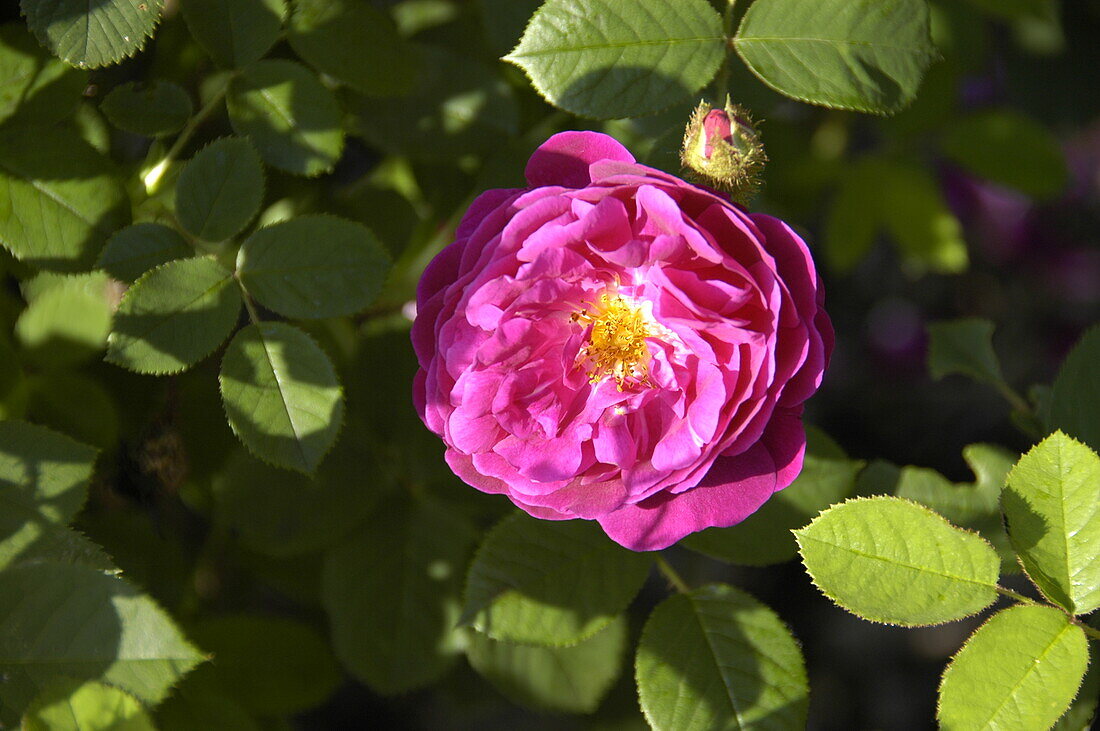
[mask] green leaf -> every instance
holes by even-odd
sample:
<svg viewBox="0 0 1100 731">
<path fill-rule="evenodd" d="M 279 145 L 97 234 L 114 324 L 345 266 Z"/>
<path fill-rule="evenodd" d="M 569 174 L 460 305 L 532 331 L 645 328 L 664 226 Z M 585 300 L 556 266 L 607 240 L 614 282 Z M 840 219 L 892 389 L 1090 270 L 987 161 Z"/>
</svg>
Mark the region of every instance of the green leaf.
<svg viewBox="0 0 1100 731">
<path fill-rule="evenodd" d="M 131 284 L 148 270 L 177 259 L 187 258 L 195 252 L 184 238 L 174 229 L 158 223 L 144 222 L 121 229 L 110 237 L 96 264 L 115 279 Z"/>
<path fill-rule="evenodd" d="M 70 117 L 77 110 L 86 81 L 86 74 L 77 71 L 51 56 L 39 45 L 21 24 L 0 24 L 0 122 L 4 122 L 16 115 L 24 121 L 47 125 Z"/>
<path fill-rule="evenodd" d="M 251 64 L 232 80 L 227 101 L 231 124 L 237 133 L 251 138 L 262 158 L 269 164 L 293 174 L 312 176 L 331 171 L 343 151 L 343 135 L 340 108 L 334 96 L 313 73 L 298 63 L 284 60 L 266 60 Z"/>
<path fill-rule="evenodd" d="M 656 112 L 695 93 L 713 77 L 725 57 L 725 46 L 721 18 L 705 0 L 630 0 L 547 0 L 530 20 L 518 45 L 503 59 L 525 69 L 537 91 L 551 103 L 577 115 L 600 118 L 640 116 Z"/>
<path fill-rule="evenodd" d="M 497 641 L 473 630 L 466 633 L 466 654 L 470 665 L 504 695 L 516 703 L 536 710 L 562 713 L 593 713 L 621 672 L 623 655 L 627 642 L 627 623 L 621 615 L 607 627 L 588 639 L 570 647 L 542 647 Z"/>
<path fill-rule="evenodd" d="M 978 318 L 964 318 L 950 321 L 933 322 L 928 325 L 929 340 L 928 367 L 933 378 L 938 380 L 949 374 L 958 373 L 980 382 L 995 386 L 1004 382 L 999 362 L 992 345 L 994 326 L 989 320 Z"/>
<path fill-rule="evenodd" d="M 977 531 L 994 546 L 1001 558 L 1001 571 L 1007 573 L 1019 573 L 1019 566 L 1003 525 L 1000 508 L 1001 495 L 1006 476 L 1017 458 L 1015 454 L 994 445 L 976 444 L 964 448 L 962 455 L 978 479 L 973 483 L 953 483 L 934 470 L 915 467 L 905 467 L 898 472 L 892 488 L 885 490 L 905 499 L 916 501 L 935 511 L 957 525 Z"/>
<path fill-rule="evenodd" d="M 32 128 L 7 129 L 0 136 L 0 242 L 17 258 L 35 267 L 60 271 L 78 271 L 88 269 L 107 238 L 113 231 L 129 222 L 129 202 L 112 163 L 64 128 L 36 126 Z"/>
<path fill-rule="evenodd" d="M 825 511 L 810 524 L 795 533 L 806 569 L 823 593 L 845 609 L 871 621 L 912 626 L 944 623 L 976 613 L 996 600 L 999 562 L 996 552 L 980 537 L 955 527 L 930 510 L 909 501 L 888 497 L 851 500 Z"/>
<path fill-rule="evenodd" d="M 154 602 L 121 579 L 84 566 L 38 563 L 8 568 L 0 574 L 0 668 L 8 673 L 11 682 L 30 682 L 40 688 L 60 674 L 79 680 L 97 680 L 121 689 L 152 705 L 163 699 L 175 682 L 204 658 L 184 638 L 166 614 Z"/>
<path fill-rule="evenodd" d="M 1100 362 L 1100 326 L 1094 326 L 1088 330 L 1065 359 L 1055 381 L 1050 395 L 1048 427 L 1051 431 L 1059 429 L 1089 445 L 1093 450 L 1100 451 L 1100 369 L 1096 369 L 1096 363 Z"/>
<path fill-rule="evenodd" d="M 334 647 L 342 663 L 359 679 L 380 694 L 403 693 L 428 684 L 439 678 L 453 662 L 455 652 L 453 632 L 457 615 L 461 579 L 476 532 L 451 510 L 430 502 L 390 501 L 372 514 L 346 540 L 328 552 L 324 560 L 322 597 L 330 622 Z"/>
<path fill-rule="evenodd" d="M 192 234 L 207 241 L 220 241 L 231 238 L 241 232 L 258 211 L 264 195 L 264 179 L 262 163 L 252 146 L 246 139 L 224 138 L 213 142 L 195 155 L 182 170 L 176 186 L 176 212 L 181 225 Z"/>
<path fill-rule="evenodd" d="M 237 321 L 241 305 L 241 297 L 230 272 L 212 259 L 201 257 L 170 262 L 145 273 L 125 294 L 116 313 L 114 328 L 108 339 L 107 361 L 140 373 L 163 374 L 182 371 L 204 358 L 221 344 Z"/>
<path fill-rule="evenodd" d="M 62 559 L 85 563 L 91 562 L 103 567 L 102 557 L 78 535 L 65 527 L 83 506 L 96 455 L 95 449 L 44 427 L 19 421 L 0 421 L 0 570 L 18 560 Z"/>
<path fill-rule="evenodd" d="M 807 451 L 802 471 L 792 484 L 774 495 L 755 513 L 742 523 L 728 528 L 711 528 L 685 538 L 681 545 L 709 556 L 737 564 L 760 566 L 783 562 L 797 556 L 797 546 L 791 531 L 804 525 L 821 511 L 851 495 L 854 489 L 857 476 L 864 466 L 862 461 L 848 459 L 844 453 L 829 437 L 819 430 L 809 428 Z"/>
<path fill-rule="evenodd" d="M 1002 503 L 1011 540 L 1028 575 L 1044 595 L 1073 614 L 1087 614 L 1100 606 L 1100 457 L 1088 447 L 1058 431 L 1048 437 L 1020 459 L 1008 476 Z"/>
<path fill-rule="evenodd" d="M 278 39 L 286 9 L 284 0 L 183 0 L 180 4 L 184 18 L 192 35 L 202 48 L 222 67 L 231 68 L 242 67 L 263 57 Z"/>
<path fill-rule="evenodd" d="M 465 605 L 460 623 L 470 625 L 494 639 L 541 645 L 570 645 L 585 639 L 607 626 L 634 598 L 649 572 L 652 559 L 645 554 L 630 551 L 610 541 L 595 522 L 587 521 L 544 521 L 517 512 L 490 530 L 470 567 L 466 586 Z"/>
<path fill-rule="evenodd" d="M 1017 112 L 1007 110 L 985 111 L 952 121 L 945 129 L 943 148 L 947 155 L 976 175 L 1013 188 L 1037 198 L 1053 198 L 1065 188 L 1069 178 L 1065 159 L 1058 139 L 1039 123 Z"/>
<path fill-rule="evenodd" d="M 122 690 L 95 681 L 83 682 L 60 678 L 47 686 L 31 705 L 24 715 L 22 728 L 26 731 L 94 731 L 98 730 L 123 731 L 155 731 L 155 726 L 138 699 Z"/>
<path fill-rule="evenodd" d="M 131 133 L 149 137 L 164 136 L 180 130 L 187 122 L 193 111 L 191 99 L 182 87 L 172 82 L 161 80 L 155 80 L 142 89 L 137 82 L 129 82 L 115 87 L 103 100 L 99 108 L 114 126 Z"/>
<path fill-rule="evenodd" d="M 1090 731 L 1093 727 L 1093 722 L 1100 699 L 1100 673 L 1095 662 L 1091 662 L 1088 670 L 1082 682 L 1078 694 L 1068 710 L 1059 718 L 1057 723 L 1052 727 L 1052 731 Z"/>
<path fill-rule="evenodd" d="M 214 660 L 204 672 L 218 689 L 255 714 L 279 715 L 296 713 L 321 704 L 334 692 L 341 682 L 339 666 L 322 636 L 309 625 L 291 619 L 239 614 L 208 618 L 189 628 L 195 643 L 213 654 Z"/>
<path fill-rule="evenodd" d="M 105 282 L 99 276 L 98 287 L 85 286 L 89 277 L 71 277 L 32 300 L 16 321 L 14 331 L 28 358 L 42 367 L 51 369 L 71 366 L 95 357 L 104 347 L 111 328 L 112 315 Z"/>
<path fill-rule="evenodd" d="M 774 611 L 744 592 L 724 584 L 713 584 L 665 599 L 649 616 L 638 645 L 635 666 L 640 705 L 652 729 L 686 731 L 721 728 L 740 729 L 792 729 L 806 726 L 809 689 L 803 657 L 796 640 Z"/>
<path fill-rule="evenodd" d="M 151 36 L 160 20 L 164 0 L 100 0 L 93 3 L 88 0 L 21 0 L 20 5 L 29 27 L 43 45 L 64 61 L 80 68 L 96 68 L 116 63 L 140 50 Z"/>
<path fill-rule="evenodd" d="M 937 55 L 931 40 L 928 4 L 922 0 L 756 0 L 745 14 L 733 42 L 736 52 L 763 82 L 780 93 L 804 102 L 842 109 L 876 113 L 892 113 L 912 102 L 924 72 Z"/>
<path fill-rule="evenodd" d="M 385 13 L 367 4 L 353 0 L 297 0 L 288 28 L 288 41 L 298 56 L 318 70 L 368 95 L 388 96 L 406 93 L 411 90 L 422 65 L 416 47 L 401 38 L 391 18 Z"/>
<path fill-rule="evenodd" d="M 334 368 L 328 357 L 309 336 L 296 328 L 283 323 L 263 322 L 242 329 L 231 342 L 223 360 L 220 377 L 221 394 L 230 426 L 252 453 L 271 464 L 311 474 L 334 443 L 340 428 L 343 411 L 343 396 Z"/>
<path fill-rule="evenodd" d="M 454 160 L 473 153 L 490 154 L 498 151 L 518 130 L 518 108 L 512 89 L 500 77 L 498 71 L 474 57 L 434 47 L 423 47 L 420 53 L 424 61 L 417 85 L 408 95 L 394 98 L 376 98 L 345 91 L 343 97 L 350 113 L 350 133 L 361 136 L 382 150 L 423 160 Z"/>
<path fill-rule="evenodd" d="M 235 530 L 248 548 L 268 555 L 281 557 L 317 552 L 336 544 L 377 502 L 380 496 L 390 487 L 370 451 L 363 447 L 369 443 L 369 436 L 349 423 L 348 432 L 320 468 L 315 479 L 293 472 L 272 467 L 240 451 L 230 458 L 226 468 L 213 484 L 218 519 Z"/>
<path fill-rule="evenodd" d="M 307 319 L 335 317 L 354 313 L 366 307 L 380 292 L 390 267 L 390 260 L 381 244 L 369 229 L 360 224 L 330 216 L 312 215 L 289 220 L 255 231 L 239 250 L 237 261 L 238 276 L 248 292 L 266 307 L 287 317 Z"/>
<path fill-rule="evenodd" d="M 849 270 L 868 252 L 879 230 L 885 230 L 895 242 L 907 267 L 919 274 L 927 270 L 939 273 L 955 273 L 965 270 L 968 264 L 967 248 L 959 222 L 947 206 L 935 180 L 922 168 L 876 158 L 865 158 L 846 170 L 826 224 L 825 239 L 827 244 L 826 255 L 831 265 L 841 271 Z"/>
<path fill-rule="evenodd" d="M 996 614 L 973 634 L 945 670 L 941 684 L 937 716 L 943 729 L 998 729 L 1026 731 L 1049 728 L 1067 708 L 1075 695 L 1088 665 L 1088 641 L 1083 631 L 1071 623 L 1066 615 L 1051 606 L 1012 606 Z"/>
</svg>

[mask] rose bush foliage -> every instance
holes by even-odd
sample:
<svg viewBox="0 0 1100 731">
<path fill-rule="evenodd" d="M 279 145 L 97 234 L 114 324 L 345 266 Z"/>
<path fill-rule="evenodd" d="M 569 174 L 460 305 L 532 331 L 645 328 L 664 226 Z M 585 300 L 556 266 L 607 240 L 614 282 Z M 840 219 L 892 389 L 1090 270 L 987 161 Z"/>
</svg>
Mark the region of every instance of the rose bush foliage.
<svg viewBox="0 0 1100 731">
<path fill-rule="evenodd" d="M 818 389 L 833 346 L 832 326 L 823 308 L 823 291 L 806 243 L 787 225 L 772 216 L 748 213 L 720 194 L 640 164 L 613 138 L 593 132 L 563 132 L 552 137 L 529 158 L 526 189 L 489 190 L 472 202 L 451 244 L 430 263 L 420 283 L 412 338 L 420 364 L 413 395 L 423 422 L 446 441 L 446 460 L 460 478 L 483 492 L 503 494 L 534 517 L 596 520 L 613 540 L 633 550 L 657 550 L 705 527 L 735 525 L 757 510 L 773 493 L 789 485 L 801 469 L 806 441 L 801 418 L 804 401 Z"/>
</svg>

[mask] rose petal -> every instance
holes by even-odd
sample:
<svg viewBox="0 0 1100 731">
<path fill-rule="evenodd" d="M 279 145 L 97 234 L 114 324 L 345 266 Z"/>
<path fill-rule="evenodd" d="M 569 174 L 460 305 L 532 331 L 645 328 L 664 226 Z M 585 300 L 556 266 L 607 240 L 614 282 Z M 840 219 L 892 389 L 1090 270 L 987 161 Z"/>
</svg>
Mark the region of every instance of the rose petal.
<svg viewBox="0 0 1100 731">
<path fill-rule="evenodd" d="M 600 133 L 585 131 L 567 131 L 553 135 L 532 154 L 525 169 L 525 177 L 532 187 L 549 186 L 563 186 L 571 188 L 581 188 L 592 183 L 588 167 L 597 161 L 609 160 L 633 163 L 634 159 L 627 149 L 612 137 Z"/>
</svg>

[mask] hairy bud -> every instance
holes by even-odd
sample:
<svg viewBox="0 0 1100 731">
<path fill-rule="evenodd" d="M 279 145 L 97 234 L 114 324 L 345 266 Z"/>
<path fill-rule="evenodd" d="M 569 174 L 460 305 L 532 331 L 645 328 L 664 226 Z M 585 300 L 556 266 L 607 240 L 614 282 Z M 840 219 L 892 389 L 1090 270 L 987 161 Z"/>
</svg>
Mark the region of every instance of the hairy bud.
<svg viewBox="0 0 1100 731">
<path fill-rule="evenodd" d="M 746 110 L 730 103 L 728 97 L 724 109 L 715 109 L 705 102 L 699 104 L 687 126 L 680 160 L 693 178 L 698 182 L 730 193 L 734 200 L 744 203 L 752 197 L 759 185 L 759 179 L 766 157 L 757 132 Z"/>
</svg>

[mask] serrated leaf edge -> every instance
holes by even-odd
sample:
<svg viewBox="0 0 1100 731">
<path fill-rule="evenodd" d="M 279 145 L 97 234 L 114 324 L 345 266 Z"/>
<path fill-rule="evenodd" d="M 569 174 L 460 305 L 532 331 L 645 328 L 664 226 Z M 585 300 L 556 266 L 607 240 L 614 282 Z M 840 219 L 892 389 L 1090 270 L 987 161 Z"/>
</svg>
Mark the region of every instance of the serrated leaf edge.
<svg viewBox="0 0 1100 731">
<path fill-rule="evenodd" d="M 851 503 L 869 501 L 894 501 L 910 504 L 939 519 L 953 529 L 977 537 L 998 557 L 998 566 L 1000 566 L 1000 558 L 995 549 L 984 536 L 976 531 L 955 525 L 938 513 L 919 502 L 894 496 L 878 495 L 874 496 L 856 496 L 831 506 L 820 513 L 808 525 L 792 530 L 799 548 L 798 555 L 811 582 L 825 597 L 846 611 L 866 621 L 889 626 L 912 627 L 920 627 L 937 626 L 957 621 L 980 613 L 996 602 L 997 595 L 988 604 L 973 611 L 943 622 L 924 623 L 896 622 L 870 617 L 856 613 L 822 587 L 806 565 L 802 550 L 801 532 L 813 525 L 827 513 L 835 509 Z M 997 582 L 989 586 L 996 592 Z"/>
<path fill-rule="evenodd" d="M 231 327 L 224 337 L 209 351 L 205 353 L 192 363 L 169 369 L 137 370 L 116 362 L 110 359 L 110 350 L 115 332 L 113 328 L 107 339 L 107 352 L 104 357 L 104 361 L 134 373 L 157 376 L 172 375 L 181 373 L 193 367 L 208 357 L 219 348 L 234 331 Z M 119 310 L 127 300 L 136 287 L 158 270 L 177 264 L 182 261 L 191 261 L 195 259 L 206 259 L 212 261 L 225 269 L 227 281 L 233 279 L 233 273 L 211 257 L 200 256 L 166 262 L 146 271 L 127 288 L 119 303 Z M 204 295 L 211 290 L 207 290 Z"/>
<path fill-rule="evenodd" d="M 293 471 L 315 479 L 319 467 L 339 441 L 343 433 L 345 422 L 345 391 L 332 358 L 308 332 L 290 323 L 279 323 L 295 329 L 310 340 L 325 357 L 332 366 L 339 396 L 339 405 L 336 434 L 332 442 L 319 456 L 317 462 L 312 471 L 303 470 L 297 467 L 279 464 L 257 453 L 242 436 L 233 422 L 229 417 L 225 402 L 223 372 L 225 354 L 219 368 L 218 378 L 220 402 L 222 407 L 223 416 L 231 430 L 250 455 L 273 468 Z M 234 341 L 242 332 L 262 324 L 271 324 L 271 320 L 247 325 L 232 335 Z"/>
</svg>

